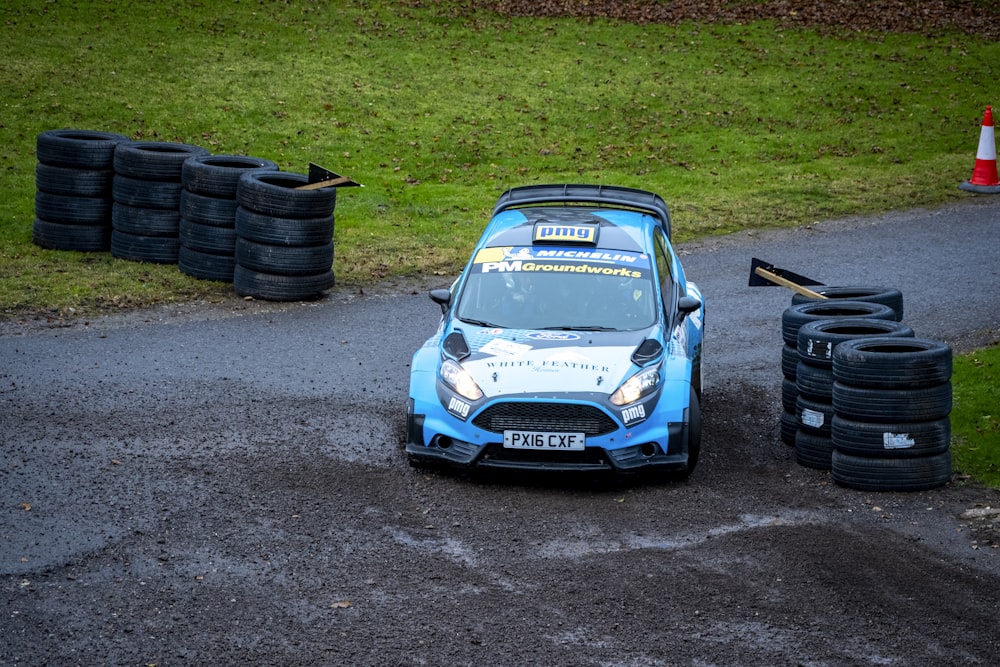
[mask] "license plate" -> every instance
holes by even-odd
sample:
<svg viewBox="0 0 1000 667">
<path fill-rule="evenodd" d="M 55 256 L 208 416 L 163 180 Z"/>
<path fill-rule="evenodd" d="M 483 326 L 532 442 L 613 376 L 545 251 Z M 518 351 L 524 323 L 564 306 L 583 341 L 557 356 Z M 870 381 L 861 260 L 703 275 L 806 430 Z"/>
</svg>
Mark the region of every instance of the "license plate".
<svg viewBox="0 0 1000 667">
<path fill-rule="evenodd" d="M 586 438 L 585 433 L 548 432 L 519 431 L 514 430 L 504 430 L 504 447 L 514 449 L 545 450 L 572 451 L 585 450 Z"/>
</svg>

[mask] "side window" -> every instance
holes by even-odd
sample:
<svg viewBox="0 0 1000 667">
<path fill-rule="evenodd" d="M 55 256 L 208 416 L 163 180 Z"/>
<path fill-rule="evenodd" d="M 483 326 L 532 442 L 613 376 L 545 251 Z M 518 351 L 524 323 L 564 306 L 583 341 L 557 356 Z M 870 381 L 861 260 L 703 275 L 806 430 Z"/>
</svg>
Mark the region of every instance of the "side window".
<svg viewBox="0 0 1000 667">
<path fill-rule="evenodd" d="M 660 230 L 656 230 L 655 235 L 655 260 L 663 305 L 664 311 L 667 313 L 671 312 L 673 305 L 674 293 L 672 279 L 672 268 L 669 254 L 666 250 L 666 243 Z"/>
</svg>

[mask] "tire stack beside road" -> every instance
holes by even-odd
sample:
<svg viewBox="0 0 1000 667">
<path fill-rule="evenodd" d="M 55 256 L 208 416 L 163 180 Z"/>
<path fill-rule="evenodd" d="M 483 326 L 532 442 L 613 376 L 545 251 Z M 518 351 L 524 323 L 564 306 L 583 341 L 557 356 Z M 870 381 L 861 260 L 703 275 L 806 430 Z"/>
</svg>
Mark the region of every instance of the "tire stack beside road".
<svg viewBox="0 0 1000 667">
<path fill-rule="evenodd" d="M 109 250 L 111 240 L 113 164 L 115 150 L 118 145 L 130 142 L 128 137 L 115 133 L 75 129 L 61 129 L 42 132 L 36 138 L 37 167 L 36 174 L 35 219 L 33 225 L 33 242 L 41 248 L 92 252 Z"/>
<path fill-rule="evenodd" d="M 796 303 L 786 308 L 782 316 L 782 336 L 783 342 L 781 367 L 783 376 L 782 393 L 781 438 L 786 444 L 795 446 L 800 430 L 806 430 L 808 436 L 829 437 L 829 419 L 832 415 L 832 407 L 806 399 L 806 404 L 799 404 L 798 367 L 800 361 L 798 339 L 799 329 L 806 323 L 847 318 L 860 318 L 886 320 L 896 320 L 895 310 L 888 306 L 877 302 L 847 301 L 831 299 Z M 803 410 L 807 410 L 805 416 L 807 423 L 802 424 Z"/>
<path fill-rule="evenodd" d="M 199 155 L 186 159 L 182 168 L 182 189 L 180 195 L 180 209 L 178 266 L 182 272 L 200 279 L 233 282 L 235 262 L 237 192 L 240 176 L 249 171 L 278 171 L 279 167 L 275 162 L 261 158 L 232 155 Z"/>
<path fill-rule="evenodd" d="M 951 476 L 950 432 L 952 350 L 947 344 L 929 339 L 873 337 L 841 343 L 833 352 L 832 370 L 834 378 L 832 397 L 834 412 L 831 430 L 833 447 L 832 474 L 835 482 L 845 487 L 870 491 L 903 491 L 932 489 L 947 483 Z"/>
<path fill-rule="evenodd" d="M 239 295 L 275 301 L 290 301 L 314 298 L 334 285 L 333 262 L 334 209 L 336 202 L 336 188 L 298 189 L 308 184 L 308 176 L 298 173 L 251 171 L 241 175 L 237 192 L 234 288 Z"/>
<path fill-rule="evenodd" d="M 795 438 L 796 459 L 800 465 L 825 470 L 831 469 L 833 448 L 831 429 L 835 416 L 832 398 L 834 380 L 832 368 L 834 350 L 842 343 L 863 338 L 878 337 L 886 338 L 913 337 L 914 333 L 910 327 L 893 319 L 840 318 L 808 322 L 799 328 L 797 336 L 798 361 L 796 375 L 798 429 Z"/>
<path fill-rule="evenodd" d="M 180 201 L 182 187 L 182 166 L 189 157 L 210 154 L 206 148 L 180 143 L 147 141 L 121 144 L 115 149 L 114 164 L 111 254 L 115 257 L 135 261 L 158 263 L 177 263 L 179 252 Z"/>
</svg>

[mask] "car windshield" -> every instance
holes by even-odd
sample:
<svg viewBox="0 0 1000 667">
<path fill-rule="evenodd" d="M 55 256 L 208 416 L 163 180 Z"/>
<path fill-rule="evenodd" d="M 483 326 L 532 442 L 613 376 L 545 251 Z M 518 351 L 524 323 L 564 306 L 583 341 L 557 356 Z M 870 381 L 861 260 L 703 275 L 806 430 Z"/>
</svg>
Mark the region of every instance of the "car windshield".
<svg viewBox="0 0 1000 667">
<path fill-rule="evenodd" d="M 457 304 L 456 316 L 461 320 L 482 326 L 538 330 L 636 330 L 648 327 L 656 321 L 656 296 L 648 255 L 633 252 L 545 246 L 540 247 L 483 248 L 474 259 Z"/>
</svg>

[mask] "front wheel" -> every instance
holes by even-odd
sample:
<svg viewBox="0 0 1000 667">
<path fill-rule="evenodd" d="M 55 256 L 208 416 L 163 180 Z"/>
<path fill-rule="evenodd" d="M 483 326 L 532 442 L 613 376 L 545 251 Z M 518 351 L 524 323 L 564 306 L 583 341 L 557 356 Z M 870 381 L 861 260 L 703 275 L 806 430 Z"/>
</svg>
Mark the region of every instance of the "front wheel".
<svg viewBox="0 0 1000 667">
<path fill-rule="evenodd" d="M 688 460 L 687 467 L 682 473 L 682 478 L 688 477 L 694 470 L 697 464 L 699 458 L 701 446 L 702 425 L 700 407 L 700 400 L 696 391 L 691 387 L 688 417 L 687 440 Z"/>
</svg>

